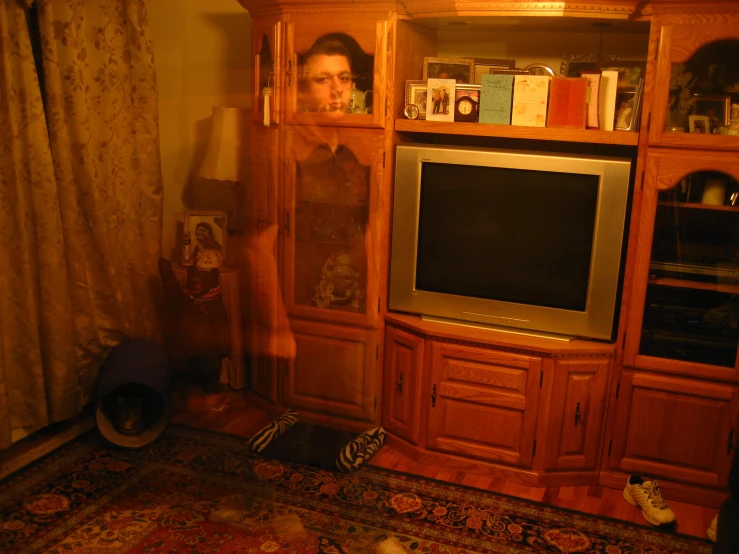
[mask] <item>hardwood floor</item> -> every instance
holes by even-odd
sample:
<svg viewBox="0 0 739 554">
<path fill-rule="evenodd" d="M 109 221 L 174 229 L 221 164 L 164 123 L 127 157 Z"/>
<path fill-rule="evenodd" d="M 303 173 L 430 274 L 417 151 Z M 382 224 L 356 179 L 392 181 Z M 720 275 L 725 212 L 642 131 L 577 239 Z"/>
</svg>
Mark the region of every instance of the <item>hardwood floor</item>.
<svg viewBox="0 0 739 554">
<path fill-rule="evenodd" d="M 370 462 L 375 466 L 468 486 L 541 502 L 551 505 L 636 523 L 645 524 L 640 511 L 623 500 L 622 491 L 599 486 L 557 487 L 533 487 L 494 479 L 416 462 L 388 446 L 384 446 Z M 175 423 L 248 437 L 268 423 L 272 418 L 256 408 L 248 405 L 241 395 L 232 393 L 225 407 L 221 411 L 199 412 L 176 412 L 172 418 Z M 676 501 L 669 501 L 669 506 L 677 516 L 677 532 L 702 538 L 706 538 L 706 530 L 717 511 L 709 508 Z"/>
</svg>

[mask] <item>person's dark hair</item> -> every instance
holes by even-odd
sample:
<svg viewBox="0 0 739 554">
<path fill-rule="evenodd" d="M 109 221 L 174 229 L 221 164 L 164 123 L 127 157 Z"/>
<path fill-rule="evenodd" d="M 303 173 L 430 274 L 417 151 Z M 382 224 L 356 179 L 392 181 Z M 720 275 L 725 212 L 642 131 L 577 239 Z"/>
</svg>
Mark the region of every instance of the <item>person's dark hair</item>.
<svg viewBox="0 0 739 554">
<path fill-rule="evenodd" d="M 346 57 L 349 62 L 350 68 L 352 65 L 352 59 L 349 51 L 345 44 L 340 40 L 333 38 L 328 38 L 324 37 L 316 41 L 304 55 L 302 58 L 303 65 L 312 57 L 318 55 L 326 55 L 331 56 L 340 55 Z"/>
</svg>

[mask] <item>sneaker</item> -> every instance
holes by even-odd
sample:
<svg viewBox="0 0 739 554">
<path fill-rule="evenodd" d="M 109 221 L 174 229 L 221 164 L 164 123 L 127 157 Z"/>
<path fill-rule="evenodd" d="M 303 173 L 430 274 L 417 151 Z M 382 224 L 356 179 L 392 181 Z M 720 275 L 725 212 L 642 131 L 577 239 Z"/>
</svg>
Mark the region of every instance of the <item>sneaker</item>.
<svg viewBox="0 0 739 554">
<path fill-rule="evenodd" d="M 675 522 L 675 515 L 673 511 L 668 508 L 661 495 L 658 485 L 656 481 L 644 481 L 639 475 L 631 475 L 628 480 L 623 492 L 623 496 L 626 501 L 633 505 L 641 508 L 642 514 L 646 521 L 653 525 L 658 526 L 669 525 Z"/>
<path fill-rule="evenodd" d="M 715 543 L 716 542 L 717 528 L 717 521 L 718 513 L 712 520 L 709 527 L 706 532 L 708 537 L 711 541 Z"/>
</svg>

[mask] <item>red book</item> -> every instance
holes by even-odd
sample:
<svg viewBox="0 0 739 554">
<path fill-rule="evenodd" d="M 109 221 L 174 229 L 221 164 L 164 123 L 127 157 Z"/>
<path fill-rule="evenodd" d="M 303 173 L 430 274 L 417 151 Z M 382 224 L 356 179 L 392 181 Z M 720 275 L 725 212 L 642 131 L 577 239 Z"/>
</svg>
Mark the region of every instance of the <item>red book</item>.
<svg viewBox="0 0 739 554">
<path fill-rule="evenodd" d="M 586 104 L 588 81 L 581 77 L 571 77 L 555 76 L 551 78 L 549 105 L 547 123 L 547 127 L 566 127 L 584 129 L 586 121 Z"/>
</svg>

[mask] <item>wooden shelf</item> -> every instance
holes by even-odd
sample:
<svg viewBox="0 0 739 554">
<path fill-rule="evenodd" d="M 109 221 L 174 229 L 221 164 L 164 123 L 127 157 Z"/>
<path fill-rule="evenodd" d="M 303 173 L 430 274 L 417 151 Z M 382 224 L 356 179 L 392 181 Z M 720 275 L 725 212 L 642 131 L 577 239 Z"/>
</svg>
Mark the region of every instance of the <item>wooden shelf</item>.
<svg viewBox="0 0 739 554">
<path fill-rule="evenodd" d="M 735 285 L 715 283 L 709 283 L 679 279 L 662 277 L 649 277 L 649 284 L 681 288 L 696 289 L 735 294 L 739 293 L 739 285 Z"/>
<path fill-rule="evenodd" d="M 399 119 L 395 120 L 395 131 L 409 132 L 508 138 L 587 143 L 633 146 L 638 146 L 638 133 L 626 131 L 608 131 L 562 128 L 544 128 L 504 125 L 454 122 L 444 122 L 420 120 Z"/>
<path fill-rule="evenodd" d="M 674 206 L 686 209 L 694 209 L 716 211 L 720 211 L 739 212 L 739 206 L 716 205 L 696 203 L 669 201 L 659 201 L 657 205 L 664 206 Z"/>
</svg>

